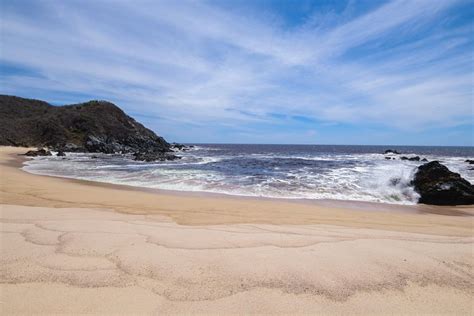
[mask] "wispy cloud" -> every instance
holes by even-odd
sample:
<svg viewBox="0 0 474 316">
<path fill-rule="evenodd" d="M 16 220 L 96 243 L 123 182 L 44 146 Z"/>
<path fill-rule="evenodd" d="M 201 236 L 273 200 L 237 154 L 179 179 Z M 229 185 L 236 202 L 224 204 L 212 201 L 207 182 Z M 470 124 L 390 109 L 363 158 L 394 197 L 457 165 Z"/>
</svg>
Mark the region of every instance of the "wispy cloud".
<svg viewBox="0 0 474 316">
<path fill-rule="evenodd" d="M 76 102 L 87 96 L 115 101 L 136 115 L 161 118 L 152 126 L 174 132 L 191 124 L 200 130 L 193 130 L 189 138 L 196 142 L 195 135 L 210 135 L 221 132 L 224 125 L 239 140 L 238 133 L 266 133 L 258 125 L 278 125 L 280 134 L 294 135 L 295 124 L 303 124 L 301 137 L 318 136 L 308 125 L 327 124 L 372 125 L 403 131 L 421 131 L 436 127 L 453 127 L 472 124 L 473 100 L 472 17 L 463 12 L 472 2 L 451 0 L 433 1 L 416 1 L 396 0 L 353 10 L 357 2 L 348 2 L 342 10 L 330 11 L 316 6 L 299 25 L 290 27 L 282 22 L 284 12 L 263 13 L 257 10 L 223 7 L 207 2 L 181 1 L 21 1 L 16 4 L 2 4 L 0 61 L 5 66 L 0 78 L 1 92 L 41 98 L 56 102 Z M 170 136 L 186 138 L 186 132 L 179 131 Z M 276 118 L 272 113 L 283 113 L 287 118 Z"/>
</svg>

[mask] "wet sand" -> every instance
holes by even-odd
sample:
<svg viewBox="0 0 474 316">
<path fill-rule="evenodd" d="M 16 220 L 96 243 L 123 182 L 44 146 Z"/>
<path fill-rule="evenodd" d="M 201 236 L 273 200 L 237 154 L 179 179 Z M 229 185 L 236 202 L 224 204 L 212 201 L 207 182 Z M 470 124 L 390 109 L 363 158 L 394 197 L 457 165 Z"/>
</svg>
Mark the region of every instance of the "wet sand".
<svg viewBox="0 0 474 316">
<path fill-rule="evenodd" d="M 26 150 L 3 147 L 0 155 L 1 197 L 1 252 L 0 281 L 2 314 L 34 313 L 153 314 L 193 313 L 210 314 L 252 313 L 261 314 L 408 314 L 473 314 L 473 209 L 469 207 L 444 208 L 436 207 L 388 207 L 372 203 L 366 204 L 335 202 L 312 203 L 281 200 L 247 199 L 205 195 L 201 196 L 140 190 L 127 187 L 33 175 L 18 170 L 21 160 L 16 154 Z"/>
</svg>

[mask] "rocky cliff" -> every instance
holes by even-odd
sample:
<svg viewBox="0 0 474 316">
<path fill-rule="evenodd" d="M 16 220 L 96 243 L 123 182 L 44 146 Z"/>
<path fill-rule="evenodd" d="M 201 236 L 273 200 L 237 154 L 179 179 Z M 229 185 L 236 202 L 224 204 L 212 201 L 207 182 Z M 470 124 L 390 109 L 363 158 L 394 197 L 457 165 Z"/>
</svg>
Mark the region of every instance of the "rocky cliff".
<svg viewBox="0 0 474 316">
<path fill-rule="evenodd" d="M 110 102 L 102 101 L 90 101 L 85 103 L 63 106 L 54 106 L 42 101 L 4 95 L 0 95 L 0 145 L 25 146 L 44 146 L 59 150 L 68 151 L 100 152 L 107 153 L 150 153 L 157 154 L 171 151 L 171 147 L 168 142 L 127 115 L 118 107 Z"/>
</svg>

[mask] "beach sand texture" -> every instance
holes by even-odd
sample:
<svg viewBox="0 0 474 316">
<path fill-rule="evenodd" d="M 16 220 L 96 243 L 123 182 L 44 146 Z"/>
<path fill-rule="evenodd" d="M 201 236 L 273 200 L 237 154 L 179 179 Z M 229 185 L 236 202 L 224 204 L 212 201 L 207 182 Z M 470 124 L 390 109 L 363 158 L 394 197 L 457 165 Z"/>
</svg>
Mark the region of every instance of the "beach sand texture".
<svg viewBox="0 0 474 316">
<path fill-rule="evenodd" d="M 96 184 L 28 174 L 18 169 L 17 153 L 25 149 L 1 148 L 1 223 L 0 310 L 2 314 L 57 313 L 129 314 L 232 314 L 466 314 L 473 314 L 473 269 L 474 253 L 472 207 L 424 209 L 452 215 L 440 215 L 430 212 L 416 213 L 420 208 L 407 208 L 406 212 L 393 211 L 357 210 L 308 203 L 159 193 L 117 186 Z"/>
</svg>

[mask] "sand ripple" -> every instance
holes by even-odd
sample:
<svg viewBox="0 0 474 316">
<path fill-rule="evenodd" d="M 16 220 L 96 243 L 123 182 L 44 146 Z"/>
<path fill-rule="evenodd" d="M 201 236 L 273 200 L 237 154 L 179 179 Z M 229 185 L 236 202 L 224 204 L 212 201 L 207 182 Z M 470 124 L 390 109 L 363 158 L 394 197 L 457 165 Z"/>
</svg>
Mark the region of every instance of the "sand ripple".
<svg viewBox="0 0 474 316">
<path fill-rule="evenodd" d="M 434 287 L 456 291 L 457 299 L 471 299 L 473 292 L 473 237 L 453 237 L 318 225 L 295 226 L 242 224 L 201 226 L 181 226 L 159 216 L 121 214 L 107 210 L 39 208 L 3 205 L 1 212 L 1 255 L 0 282 L 7 286 L 47 284 L 53 289 L 58 286 L 123 290 L 133 288 L 138 288 L 150 295 L 163 310 L 179 302 L 186 304 L 221 304 L 228 299 L 256 298 L 265 293 L 267 298 L 279 297 L 284 300 L 290 297 L 310 303 L 325 300 L 343 304 L 368 293 L 372 295 L 385 291 L 395 291 L 399 295 L 415 286 L 430 290 Z M 5 293 L 14 293 L 14 288 Z"/>
</svg>

